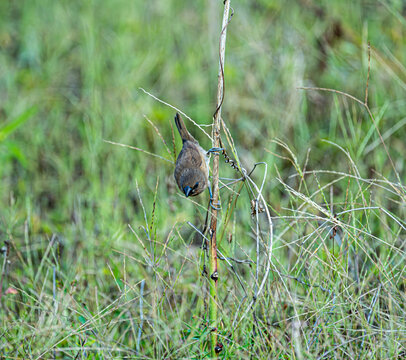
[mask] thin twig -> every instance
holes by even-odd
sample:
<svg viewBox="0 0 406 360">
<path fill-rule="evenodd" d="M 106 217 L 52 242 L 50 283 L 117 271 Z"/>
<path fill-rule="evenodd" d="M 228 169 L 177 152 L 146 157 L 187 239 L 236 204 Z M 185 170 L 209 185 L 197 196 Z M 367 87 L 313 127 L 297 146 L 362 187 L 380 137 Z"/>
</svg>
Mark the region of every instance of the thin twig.
<svg viewBox="0 0 406 360">
<path fill-rule="evenodd" d="M 52 268 L 53 272 L 53 278 L 52 276 L 53 284 L 53 294 L 54 312 L 54 316 L 56 316 L 57 310 L 56 292 L 56 267 L 54 264 Z M 53 348 L 53 359 L 56 359 L 56 348 Z"/>
<path fill-rule="evenodd" d="M 53 293 L 54 311 L 56 316 L 57 306 L 58 304 L 56 298 L 56 267 L 57 266 L 53 265 Z"/>
<path fill-rule="evenodd" d="M 176 107 L 160 99 L 154 95 L 150 93 L 144 89 L 142 88 L 138 88 L 143 92 L 159 102 L 175 110 L 189 120 L 205 134 L 209 139 L 213 141 L 212 137 L 201 127 L 204 126 L 212 126 L 211 124 L 209 125 L 204 125 L 198 124 L 187 115 L 179 109 Z"/>
<path fill-rule="evenodd" d="M 169 155 L 172 155 L 166 142 L 159 130 L 151 120 L 145 115 L 144 116 L 144 117 L 154 129 L 157 134 L 160 138 Z"/>
<path fill-rule="evenodd" d="M 3 290 L 3 281 L 5 276 L 7 261 L 9 254 L 9 247 L 10 249 L 9 242 L 7 241 L 5 241 L 5 245 L 6 246 L 2 247 L 1 252 L 3 252 L 4 259 L 3 262 L 1 275 L 0 280 L 0 300 L 1 300 L 3 293 L 2 288 Z"/>
<path fill-rule="evenodd" d="M 108 140 L 103 139 L 104 142 L 119 146 L 128 148 L 136 150 L 161 159 L 162 160 L 166 161 L 172 164 L 174 164 L 174 161 L 170 160 L 158 155 L 147 151 L 136 147 L 120 143 L 115 142 Z"/>
<path fill-rule="evenodd" d="M 144 318 L 143 313 L 143 294 L 144 292 L 145 280 L 143 279 L 140 284 L 140 297 L 139 301 L 140 311 L 140 323 L 138 331 L 136 347 L 136 353 L 138 356 L 140 349 L 140 344 L 142 332 L 143 322 Z"/>
</svg>

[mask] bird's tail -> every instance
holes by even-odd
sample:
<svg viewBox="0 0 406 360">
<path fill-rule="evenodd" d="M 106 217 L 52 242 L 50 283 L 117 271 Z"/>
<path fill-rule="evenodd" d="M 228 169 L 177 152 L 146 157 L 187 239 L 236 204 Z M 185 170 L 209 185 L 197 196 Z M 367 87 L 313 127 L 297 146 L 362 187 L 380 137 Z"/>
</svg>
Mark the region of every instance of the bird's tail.
<svg viewBox="0 0 406 360">
<path fill-rule="evenodd" d="M 179 132 L 183 142 L 186 141 L 198 142 L 194 139 L 194 138 L 188 131 L 186 127 L 182 118 L 179 113 L 176 113 L 175 118 L 175 123 L 177 128 Z"/>
</svg>

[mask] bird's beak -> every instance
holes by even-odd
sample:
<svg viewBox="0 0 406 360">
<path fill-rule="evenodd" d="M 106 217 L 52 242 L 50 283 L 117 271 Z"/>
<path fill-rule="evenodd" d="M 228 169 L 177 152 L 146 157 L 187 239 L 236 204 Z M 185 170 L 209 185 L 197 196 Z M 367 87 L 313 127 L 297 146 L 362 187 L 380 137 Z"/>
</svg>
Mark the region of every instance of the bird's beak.
<svg viewBox="0 0 406 360">
<path fill-rule="evenodd" d="M 183 190 L 186 197 L 187 197 L 191 194 L 192 190 L 193 189 L 189 186 L 185 186 Z"/>
</svg>

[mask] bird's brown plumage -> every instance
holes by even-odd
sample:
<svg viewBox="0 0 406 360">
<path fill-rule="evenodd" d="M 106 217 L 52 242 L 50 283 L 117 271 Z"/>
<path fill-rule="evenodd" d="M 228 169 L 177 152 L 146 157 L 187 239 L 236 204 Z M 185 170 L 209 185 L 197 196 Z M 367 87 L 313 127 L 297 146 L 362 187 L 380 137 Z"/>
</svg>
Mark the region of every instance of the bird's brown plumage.
<svg viewBox="0 0 406 360">
<path fill-rule="evenodd" d="M 200 146 L 198 142 L 188 131 L 180 115 L 176 112 L 175 119 L 175 123 L 182 139 L 183 145 L 181 152 L 179 154 L 176 162 L 174 176 L 179 188 L 187 196 L 196 196 L 205 190 L 209 184 L 208 177 L 209 173 L 207 152 Z"/>
</svg>

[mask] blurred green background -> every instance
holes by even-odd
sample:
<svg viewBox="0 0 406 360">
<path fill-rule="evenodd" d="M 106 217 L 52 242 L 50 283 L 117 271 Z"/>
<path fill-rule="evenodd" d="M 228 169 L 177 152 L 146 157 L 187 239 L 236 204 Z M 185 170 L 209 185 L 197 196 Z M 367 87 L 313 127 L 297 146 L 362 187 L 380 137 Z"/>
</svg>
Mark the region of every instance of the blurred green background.
<svg viewBox="0 0 406 360">
<path fill-rule="evenodd" d="M 179 238 L 171 243 L 174 259 L 167 260 L 168 268 L 159 269 L 129 228 L 129 223 L 142 240 L 145 226 L 160 244 L 181 232 L 188 240 L 193 229 L 178 226 L 189 220 L 200 226 L 206 211 L 182 197 L 173 180 L 173 165 L 144 153 L 112 145 L 102 140 L 109 140 L 138 147 L 173 161 L 173 118 L 175 111 L 145 94 L 142 88 L 183 111 L 199 123 L 210 125 L 215 107 L 218 64 L 218 45 L 223 1 L 123 0 L 98 1 L 2 0 L 0 6 L 0 244 L 9 243 L 9 261 L 3 269 L 0 354 L 17 358 L 37 358 L 47 351 L 45 357 L 74 358 L 77 351 L 81 357 L 108 358 L 116 356 L 115 349 L 135 350 L 139 320 L 140 280 L 146 279 L 146 291 L 161 291 L 160 303 L 145 299 L 146 312 L 150 312 L 149 330 L 162 325 L 162 341 L 150 336 L 156 332 L 146 330 L 141 345 L 145 358 L 181 358 L 183 353 L 171 354 L 187 337 L 183 333 L 203 311 L 203 302 L 197 300 L 202 284 L 195 288 L 201 269 L 197 262 L 186 271 L 180 260 L 188 257 L 185 245 Z M 361 177 L 398 180 L 365 108 L 347 98 L 332 93 L 298 90 L 299 86 L 316 86 L 344 91 L 364 101 L 368 64 L 367 42 L 372 43 L 368 102 L 401 179 L 405 183 L 406 121 L 406 4 L 402 1 L 379 1 L 245 0 L 232 2 L 234 15 L 228 28 L 225 73 L 225 94 L 223 117 L 233 137 L 243 165 L 249 170 L 257 160 L 269 163 L 269 172 L 264 193 L 274 216 L 282 215 L 287 207 L 295 207 L 276 178 L 280 177 L 292 187 L 298 184 L 299 178 L 288 178 L 297 172 L 284 149 L 273 142 L 276 138 L 287 144 L 303 166 L 308 155 L 307 170 L 331 170 L 348 173 L 350 167 L 347 156 L 337 147 L 321 140 L 326 139 L 346 149 L 357 166 Z M 399 199 L 382 194 L 379 203 L 402 218 L 405 214 L 404 196 Z M 158 282 L 174 275 L 183 274 L 175 282 L 179 287 L 169 297 Z M 239 214 L 241 234 L 250 230 L 249 207 Z M 206 149 L 211 147 L 209 139 L 189 122 L 188 127 Z M 335 189 L 342 202 L 346 194 L 346 182 Z M 168 145 L 169 153 L 157 133 L 146 118 L 154 123 Z M 233 176 L 233 172 L 222 162 L 221 175 Z M 372 224 L 376 237 L 388 230 Z M 370 205 L 378 197 L 365 188 Z M 19 290 L 17 295 L 3 294 L 10 287 Z M 179 137 L 175 134 L 176 151 L 182 146 Z M 208 196 L 195 200 L 205 207 Z M 168 340 L 176 331 L 180 341 Z M 121 305 L 109 311 L 118 297 Z M 198 258 L 198 247 L 190 251 Z M 281 260 L 289 268 L 288 256 Z M 149 220 L 145 225 L 143 207 Z M 136 298 L 136 303 L 127 305 L 131 298 Z M 195 303 L 195 312 L 187 307 Z"/>
</svg>

